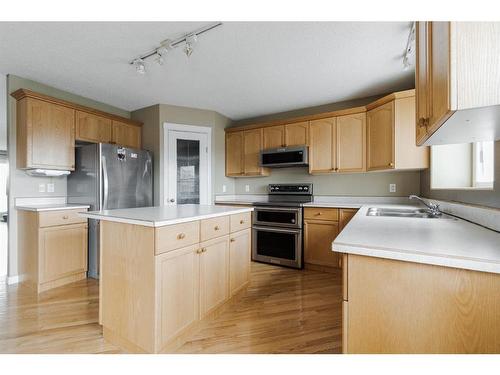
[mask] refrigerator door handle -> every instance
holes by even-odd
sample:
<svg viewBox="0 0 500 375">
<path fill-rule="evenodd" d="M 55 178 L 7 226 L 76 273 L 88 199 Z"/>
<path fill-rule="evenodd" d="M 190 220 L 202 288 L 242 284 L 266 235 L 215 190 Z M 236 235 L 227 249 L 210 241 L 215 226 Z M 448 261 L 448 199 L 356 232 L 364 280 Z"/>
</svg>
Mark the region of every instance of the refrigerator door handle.
<svg viewBox="0 0 500 375">
<path fill-rule="evenodd" d="M 109 188 L 108 183 L 108 173 L 107 169 L 106 158 L 104 157 L 102 158 L 103 174 L 103 207 L 101 207 L 102 210 L 107 209 L 108 197 L 108 192 Z"/>
</svg>

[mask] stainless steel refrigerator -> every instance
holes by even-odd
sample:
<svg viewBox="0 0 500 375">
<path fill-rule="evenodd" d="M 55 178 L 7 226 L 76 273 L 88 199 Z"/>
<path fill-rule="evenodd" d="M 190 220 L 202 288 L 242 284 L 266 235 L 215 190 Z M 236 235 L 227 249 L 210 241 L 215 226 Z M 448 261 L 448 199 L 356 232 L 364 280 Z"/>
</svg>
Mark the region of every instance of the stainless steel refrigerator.
<svg viewBox="0 0 500 375">
<path fill-rule="evenodd" d="M 67 178 L 67 187 L 68 203 L 89 204 L 91 210 L 101 210 L 152 206 L 153 202 L 152 154 L 148 151 L 122 147 L 110 144 L 90 144 L 76 147 L 75 170 Z M 89 224 L 89 240 L 88 273 L 89 277 L 99 278 L 99 221 L 90 219 Z"/>
</svg>

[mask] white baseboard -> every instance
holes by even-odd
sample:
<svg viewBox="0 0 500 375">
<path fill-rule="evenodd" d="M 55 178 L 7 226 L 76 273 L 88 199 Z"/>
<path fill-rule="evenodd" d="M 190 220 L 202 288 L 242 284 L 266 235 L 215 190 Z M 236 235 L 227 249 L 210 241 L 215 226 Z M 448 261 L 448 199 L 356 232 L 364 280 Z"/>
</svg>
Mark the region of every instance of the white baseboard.
<svg viewBox="0 0 500 375">
<path fill-rule="evenodd" d="M 16 284 L 20 282 L 20 276 L 18 275 L 14 276 L 11 276 L 7 277 L 7 284 L 9 285 Z"/>
</svg>

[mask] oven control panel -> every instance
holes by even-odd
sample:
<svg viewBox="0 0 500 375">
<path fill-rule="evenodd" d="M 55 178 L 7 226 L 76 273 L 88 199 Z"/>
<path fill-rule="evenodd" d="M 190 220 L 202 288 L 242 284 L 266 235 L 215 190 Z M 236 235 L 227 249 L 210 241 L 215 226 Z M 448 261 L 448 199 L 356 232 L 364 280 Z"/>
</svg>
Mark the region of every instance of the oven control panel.
<svg viewBox="0 0 500 375">
<path fill-rule="evenodd" d="M 296 194 L 307 195 L 313 195 L 313 184 L 268 184 L 268 194 L 291 194 L 298 195 Z"/>
</svg>

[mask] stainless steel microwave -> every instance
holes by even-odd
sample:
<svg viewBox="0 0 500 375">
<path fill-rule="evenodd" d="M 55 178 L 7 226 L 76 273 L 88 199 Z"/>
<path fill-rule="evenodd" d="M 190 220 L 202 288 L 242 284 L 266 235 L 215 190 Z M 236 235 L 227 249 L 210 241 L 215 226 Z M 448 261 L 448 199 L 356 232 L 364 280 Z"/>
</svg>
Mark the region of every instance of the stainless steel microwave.
<svg viewBox="0 0 500 375">
<path fill-rule="evenodd" d="M 308 166 L 308 149 L 306 145 L 301 146 L 285 147 L 263 150 L 260 153 L 260 165 L 263 167 L 289 167 Z"/>
</svg>

